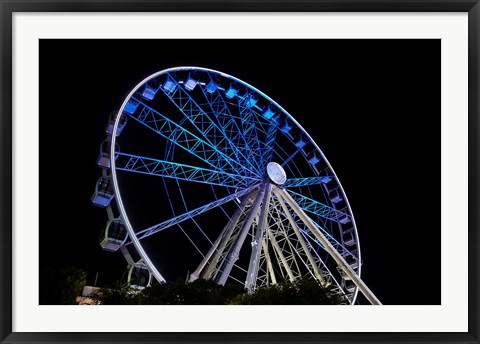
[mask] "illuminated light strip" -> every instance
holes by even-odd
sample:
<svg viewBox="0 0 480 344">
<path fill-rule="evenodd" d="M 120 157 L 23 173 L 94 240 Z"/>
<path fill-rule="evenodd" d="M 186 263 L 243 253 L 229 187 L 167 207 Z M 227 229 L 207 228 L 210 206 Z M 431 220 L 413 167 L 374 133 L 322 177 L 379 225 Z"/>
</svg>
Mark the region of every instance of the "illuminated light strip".
<svg viewBox="0 0 480 344">
<path fill-rule="evenodd" d="M 251 174 L 255 174 L 252 170 L 248 169 L 244 164 L 239 163 L 239 151 L 230 139 L 220 127 L 216 125 L 214 121 L 210 117 L 197 103 L 177 82 L 174 78 L 168 75 L 169 79 L 177 85 L 176 90 L 172 93 L 166 91 L 162 88 L 163 93 L 167 96 L 193 125 L 205 138 L 213 147 L 220 148 L 216 139 L 221 137 L 220 141 L 224 141 L 226 147 L 221 147 L 226 151 L 231 150 L 234 155 L 236 156 L 237 160 L 232 160 L 238 163 L 240 168 L 247 171 Z M 211 139 L 215 140 L 212 143 Z M 218 150 L 222 151 L 224 150 L 220 149 Z M 206 117 L 207 121 L 204 120 Z"/>
<path fill-rule="evenodd" d="M 349 214 L 340 211 L 319 202 L 290 190 L 288 192 L 291 196 L 302 208 L 304 210 L 329 220 L 336 222 L 340 222 L 340 218 L 341 219 L 346 217 L 351 220 L 351 218 Z"/>
<path fill-rule="evenodd" d="M 258 181 L 258 178 L 242 176 L 224 172 L 216 171 L 198 167 L 145 157 L 124 153 L 118 153 L 117 164 L 117 170 L 119 170 L 176 179 L 195 182 L 217 185 L 234 188 L 245 187 L 253 181 Z M 124 163 L 120 164 L 122 156 L 129 159 Z"/>
</svg>

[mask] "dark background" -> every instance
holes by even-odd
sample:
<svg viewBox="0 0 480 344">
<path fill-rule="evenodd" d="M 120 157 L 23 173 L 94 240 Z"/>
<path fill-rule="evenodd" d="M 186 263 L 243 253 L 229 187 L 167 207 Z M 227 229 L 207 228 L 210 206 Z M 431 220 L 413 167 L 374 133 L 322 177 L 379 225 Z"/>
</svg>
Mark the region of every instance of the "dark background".
<svg viewBox="0 0 480 344">
<path fill-rule="evenodd" d="M 100 144 L 105 137 L 104 128 L 110 112 L 119 108 L 125 97 L 136 84 L 154 72 L 171 67 L 184 65 L 206 67 L 230 74 L 254 86 L 275 100 L 305 128 L 325 154 L 343 185 L 356 219 L 363 259 L 362 278 L 383 303 L 393 305 L 440 304 L 440 138 L 440 40 L 40 40 L 40 267 L 70 265 L 84 269 L 88 275 L 88 284 L 92 285 L 98 272 L 97 285 L 106 285 L 122 277 L 127 265 L 121 253 L 103 252 L 98 243 L 99 235 L 107 220 L 105 210 L 93 206 L 90 199 L 101 170 L 95 165 Z"/>
</svg>

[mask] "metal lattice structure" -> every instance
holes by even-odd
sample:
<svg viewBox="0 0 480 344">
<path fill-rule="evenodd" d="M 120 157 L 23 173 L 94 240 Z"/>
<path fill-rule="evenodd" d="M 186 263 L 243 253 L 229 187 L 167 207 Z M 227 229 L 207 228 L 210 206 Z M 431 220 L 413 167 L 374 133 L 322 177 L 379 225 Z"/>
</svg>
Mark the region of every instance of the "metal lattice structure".
<svg viewBox="0 0 480 344">
<path fill-rule="evenodd" d="M 187 281 L 193 281 L 199 278 L 211 279 L 220 284 L 235 280 L 251 292 L 260 287 L 307 276 L 317 281 L 320 286 L 331 285 L 347 304 L 355 304 L 359 290 L 373 304 L 381 304 L 360 278 L 362 263 L 359 240 L 353 213 L 341 184 L 330 164 L 318 146 L 300 124 L 278 104 L 256 88 L 232 76 L 213 70 L 195 67 L 177 67 L 155 73 L 138 84 L 125 99 L 119 111 L 112 113 L 106 128 L 107 137 L 102 144 L 97 163 L 103 171 L 91 201 L 96 205 L 106 208 L 109 221 L 101 239 L 101 246 L 108 251 L 122 251 L 128 263 L 130 284 L 143 288 L 154 279 L 160 283 L 166 281 L 161 270 L 173 262 L 166 260 L 154 263 L 153 254 L 145 249 L 145 241 L 169 231 L 180 231 L 192 245 L 181 250 L 196 252 L 197 256 L 189 267 Z M 140 226 L 132 222 L 132 215 L 123 201 L 129 197 L 127 190 L 130 184 L 123 180 L 131 174 L 150 180 L 161 189 L 153 195 L 164 202 L 159 220 L 147 226 Z M 139 153 L 140 136 L 129 133 L 130 128 L 155 138 Z M 125 142 L 128 151 L 120 151 Z M 139 283 L 134 276 L 142 277 Z"/>
</svg>

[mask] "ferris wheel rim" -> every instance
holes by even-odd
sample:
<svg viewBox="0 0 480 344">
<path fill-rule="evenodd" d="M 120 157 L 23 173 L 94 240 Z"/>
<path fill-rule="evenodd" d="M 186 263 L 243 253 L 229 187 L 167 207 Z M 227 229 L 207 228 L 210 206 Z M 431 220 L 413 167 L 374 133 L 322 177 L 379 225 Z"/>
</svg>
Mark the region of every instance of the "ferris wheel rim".
<svg viewBox="0 0 480 344">
<path fill-rule="evenodd" d="M 122 114 L 127 103 L 138 90 L 150 80 L 170 72 L 190 70 L 197 70 L 207 72 L 215 73 L 229 79 L 237 81 L 252 90 L 256 92 L 280 109 L 303 133 L 313 145 L 318 152 L 320 152 L 327 165 L 332 172 L 343 193 L 346 203 L 349 208 L 355 234 L 358 258 L 361 262 L 361 254 L 359 238 L 357 228 L 352 210 L 346 194 L 341 183 L 332 166 L 319 147 L 309 134 L 294 117 L 275 101 L 267 95 L 253 86 L 236 77 L 226 73 L 208 68 L 191 66 L 184 66 L 180 67 L 173 67 L 159 71 L 150 75 L 137 84 L 126 97 L 116 116 L 112 136 L 112 143 L 110 149 L 110 156 L 115 157 L 116 135 Z M 155 278 L 160 281 L 166 281 L 151 261 L 148 255 L 145 251 L 132 226 L 129 219 L 122 199 L 117 176 L 115 159 L 111 159 L 111 166 L 113 185 L 117 203 L 120 213 L 132 242 L 144 263 L 148 266 Z M 360 277 L 362 264 L 358 265 L 358 274 Z M 357 287 L 353 299 L 356 300 L 358 289 Z"/>
</svg>

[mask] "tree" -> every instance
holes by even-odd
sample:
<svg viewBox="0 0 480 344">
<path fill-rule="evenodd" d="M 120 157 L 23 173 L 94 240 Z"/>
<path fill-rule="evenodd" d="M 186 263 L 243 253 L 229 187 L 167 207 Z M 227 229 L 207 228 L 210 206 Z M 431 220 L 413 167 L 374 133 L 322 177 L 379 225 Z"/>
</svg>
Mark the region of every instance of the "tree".
<svg viewBox="0 0 480 344">
<path fill-rule="evenodd" d="M 87 273 L 79 268 L 70 266 L 58 268 L 49 267 L 40 270 L 39 288 L 40 304 L 47 305 L 71 305 L 76 304 L 76 299 L 81 293 L 86 283 Z"/>
<path fill-rule="evenodd" d="M 117 284 L 111 288 L 105 288 L 95 297 L 103 304 L 118 304 L 125 305 L 129 304 L 158 305 L 225 305 L 229 304 L 236 305 L 336 305 L 341 303 L 341 299 L 332 291 L 332 287 L 320 287 L 317 282 L 302 277 L 293 282 L 286 281 L 275 285 L 260 288 L 253 294 L 246 293 L 242 286 L 236 283 L 227 284 L 223 287 L 210 280 L 199 279 L 190 283 L 180 280 L 153 285 L 142 290 L 134 289 L 126 285 Z"/>
<path fill-rule="evenodd" d="M 199 305 L 223 305 L 243 291 L 242 287 L 236 284 L 228 284 L 224 286 L 219 285 L 210 280 L 199 279 L 190 283 L 185 283 L 180 280 L 173 282 L 169 282 L 161 284 L 145 289 L 142 293 L 142 297 L 140 301 L 144 304 L 164 304 Z"/>
<path fill-rule="evenodd" d="M 239 295 L 232 300 L 229 304 L 246 305 L 336 305 L 341 304 L 341 298 L 333 292 L 332 286 L 324 287 L 320 287 L 316 281 L 305 278 L 299 278 L 292 282 L 286 281 L 273 285 L 257 289 L 253 294 L 245 293 Z"/>
<path fill-rule="evenodd" d="M 142 296 L 139 290 L 131 288 L 128 284 L 122 284 L 119 282 L 117 282 L 112 285 L 108 287 L 103 288 L 89 296 L 100 304 L 109 305 L 129 305 L 142 304 L 139 300 Z"/>
<path fill-rule="evenodd" d="M 200 279 L 190 283 L 186 283 L 181 280 L 167 282 L 153 285 L 142 290 L 134 289 L 128 286 L 117 283 L 110 288 L 105 288 L 94 297 L 103 304 L 116 304 L 171 305 L 224 305 L 243 291 L 242 287 L 236 284 L 228 284 L 225 286 L 221 286 L 212 281 Z"/>
</svg>

